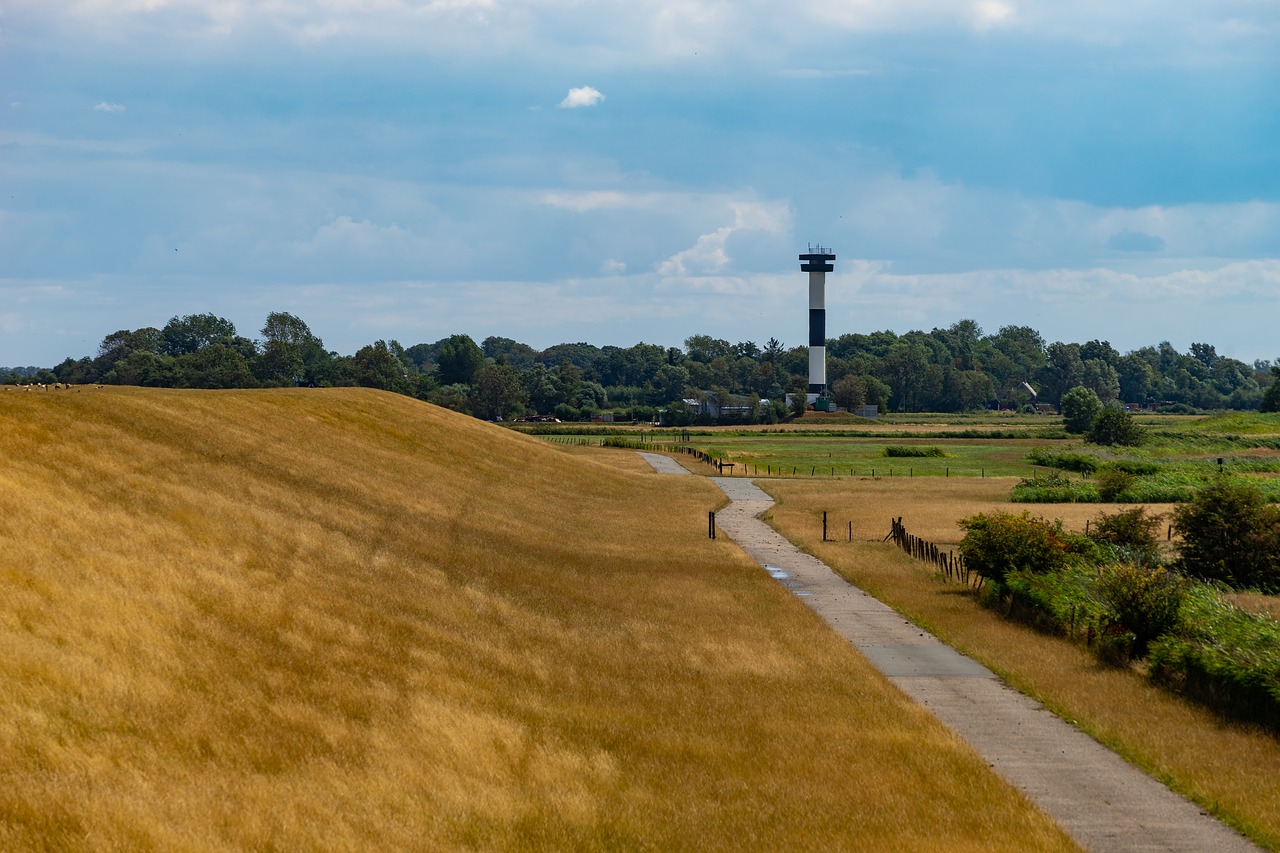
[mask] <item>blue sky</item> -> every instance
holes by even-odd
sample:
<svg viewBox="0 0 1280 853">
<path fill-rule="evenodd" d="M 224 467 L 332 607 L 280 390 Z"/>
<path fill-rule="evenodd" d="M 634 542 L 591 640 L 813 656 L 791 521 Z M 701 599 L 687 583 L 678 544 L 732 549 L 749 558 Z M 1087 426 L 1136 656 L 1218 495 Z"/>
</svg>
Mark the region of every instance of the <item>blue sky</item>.
<svg viewBox="0 0 1280 853">
<path fill-rule="evenodd" d="M 460 333 L 513 337 L 540 348 L 559 342 L 680 344 L 690 334 L 801 345 L 807 337 L 807 287 L 795 257 L 812 241 L 831 246 L 839 256 L 828 284 L 828 334 L 942 327 L 972 317 L 989 333 L 1006 324 L 1035 326 L 1048 341 L 1106 339 L 1122 351 L 1167 339 L 1184 352 L 1196 340 L 1243 360 L 1280 358 L 1280 6 L 1272 0 L 1061 2 L 902 0 L 776 3 L 646 0 L 7 0 L 0 20 L 0 365 L 49 364 L 94 353 L 104 335 L 205 311 L 227 317 L 252 338 L 269 311 L 292 311 L 340 353 L 383 337 L 409 345 Z"/>
</svg>

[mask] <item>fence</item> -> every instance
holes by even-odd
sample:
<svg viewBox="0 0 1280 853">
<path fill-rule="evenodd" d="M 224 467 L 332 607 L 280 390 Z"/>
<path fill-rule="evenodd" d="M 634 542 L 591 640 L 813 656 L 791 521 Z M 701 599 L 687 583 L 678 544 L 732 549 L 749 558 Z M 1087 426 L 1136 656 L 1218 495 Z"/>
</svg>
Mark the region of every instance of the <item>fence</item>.
<svg viewBox="0 0 1280 853">
<path fill-rule="evenodd" d="M 891 519 L 891 530 L 883 541 L 891 540 L 906 553 L 914 558 L 933 564 L 947 580 L 957 580 L 967 585 L 971 585 L 981 589 L 983 578 L 975 572 L 971 572 L 964 562 L 963 558 L 955 555 L 953 551 L 944 551 L 935 544 L 913 535 L 908 532 L 902 522 L 902 518 Z"/>
</svg>

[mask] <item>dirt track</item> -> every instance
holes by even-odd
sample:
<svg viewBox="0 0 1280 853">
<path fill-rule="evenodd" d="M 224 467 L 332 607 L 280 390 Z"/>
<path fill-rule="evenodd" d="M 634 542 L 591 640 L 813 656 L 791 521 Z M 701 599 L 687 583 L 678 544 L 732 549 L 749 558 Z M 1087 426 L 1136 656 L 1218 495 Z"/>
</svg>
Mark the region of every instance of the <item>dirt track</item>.
<svg viewBox="0 0 1280 853">
<path fill-rule="evenodd" d="M 973 746 L 993 768 L 1061 825 L 1079 843 L 1090 851 L 1256 851 L 1260 848 L 1027 697 L 1005 686 L 993 673 L 899 616 L 895 611 L 838 576 L 822 562 L 802 552 L 758 518 L 772 505 L 772 499 L 747 479 L 711 478 L 733 502 L 716 514 L 716 525 L 780 582 L 789 588 L 870 660 L 890 680 Z M 641 454 L 661 473 L 688 474 L 675 460 L 656 454 Z"/>
</svg>

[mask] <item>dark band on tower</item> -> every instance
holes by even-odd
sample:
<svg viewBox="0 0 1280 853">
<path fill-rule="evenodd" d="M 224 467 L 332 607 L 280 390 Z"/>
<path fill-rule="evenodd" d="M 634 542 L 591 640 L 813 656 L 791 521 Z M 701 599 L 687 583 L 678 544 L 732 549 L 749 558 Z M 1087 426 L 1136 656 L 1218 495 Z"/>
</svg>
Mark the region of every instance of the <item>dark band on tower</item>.
<svg viewBox="0 0 1280 853">
<path fill-rule="evenodd" d="M 834 271 L 835 254 L 828 248 L 810 245 L 808 253 L 799 255 L 802 262 L 801 270 L 809 274 L 809 394 L 821 396 L 826 392 L 825 364 L 825 341 L 826 337 L 825 306 L 825 273 Z"/>
</svg>

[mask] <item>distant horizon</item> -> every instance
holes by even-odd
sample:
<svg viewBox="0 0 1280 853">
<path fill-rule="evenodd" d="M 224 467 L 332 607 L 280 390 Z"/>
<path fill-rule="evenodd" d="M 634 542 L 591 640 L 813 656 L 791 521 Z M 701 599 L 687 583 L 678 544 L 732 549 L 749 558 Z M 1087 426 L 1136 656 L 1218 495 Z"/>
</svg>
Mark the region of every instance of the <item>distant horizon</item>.
<svg viewBox="0 0 1280 853">
<path fill-rule="evenodd" d="M 331 349 L 346 353 L 378 338 L 425 343 L 456 333 L 508 336 L 544 348 L 558 342 L 654 341 L 669 347 L 697 332 L 735 340 L 806 341 L 805 278 L 795 258 L 816 242 L 838 256 L 827 286 L 828 331 L 927 330 L 970 317 L 989 333 L 1003 325 L 1033 326 L 1049 341 L 1105 340 L 1124 352 L 1166 340 L 1182 351 L 1201 341 L 1240 361 L 1280 360 L 1280 67 L 1280 11 L 1273 4 L 1171 3 L 1058 4 L 1040 0 L 963 0 L 702 4 L 668 0 L 514 3 L 509 0 L 277 2 L 11 0 L 5 7 L 0 72 L 0 364 L 42 365 L 92 354 L 105 334 L 210 312 L 250 330 L 274 309 L 302 316 Z"/>
</svg>

